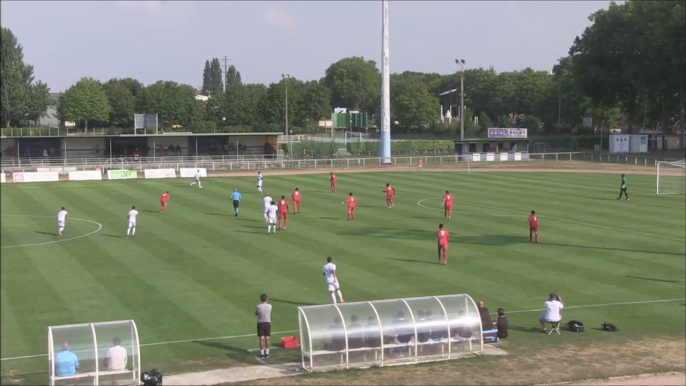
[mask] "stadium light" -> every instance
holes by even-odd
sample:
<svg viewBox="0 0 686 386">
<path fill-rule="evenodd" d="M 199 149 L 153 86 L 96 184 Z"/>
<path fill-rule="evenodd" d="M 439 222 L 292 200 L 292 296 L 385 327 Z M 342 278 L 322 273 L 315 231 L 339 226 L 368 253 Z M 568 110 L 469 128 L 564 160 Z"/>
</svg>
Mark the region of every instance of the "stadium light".
<svg viewBox="0 0 686 386">
<path fill-rule="evenodd" d="M 461 141 L 464 141 L 464 66 L 467 62 L 463 59 L 455 59 L 455 63 L 460 66 L 461 94 L 461 99 L 460 120 L 460 124 L 461 130 L 460 137 Z"/>
</svg>

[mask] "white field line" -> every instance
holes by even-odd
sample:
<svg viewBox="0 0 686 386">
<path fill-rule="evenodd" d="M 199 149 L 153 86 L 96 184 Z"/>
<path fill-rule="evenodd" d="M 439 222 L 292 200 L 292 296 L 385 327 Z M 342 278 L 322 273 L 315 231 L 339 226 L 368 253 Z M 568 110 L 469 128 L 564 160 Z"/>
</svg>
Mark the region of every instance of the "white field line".
<svg viewBox="0 0 686 386">
<path fill-rule="evenodd" d="M 624 232 L 644 236 L 669 240 L 682 242 L 686 241 L 684 238 L 676 238 L 653 234 L 629 230 L 610 227 L 589 223 L 581 222 L 537 214 L 538 217 L 564 222 L 609 230 L 619 232 Z M 468 204 L 489 209 L 499 210 L 508 212 L 517 213 L 518 211 L 511 209 L 494 207 L 486 205 L 469 202 Z M 417 202 L 418 206 L 426 208 L 428 207 L 420 205 L 423 200 Z M 525 217 L 529 214 L 527 212 L 517 216 Z M 434 208 L 428 208 L 429 209 L 436 209 Z"/>
<path fill-rule="evenodd" d="M 573 306 L 567 306 L 563 309 L 575 309 L 627 305 L 633 305 L 659 303 L 678 301 L 684 301 L 686 298 L 676 298 L 672 299 L 667 299 L 624 302 L 585 305 Z M 255 334 L 247 334 L 243 335 L 225 336 L 221 337 L 205 338 L 192 339 L 140 344 L 140 347 L 142 347 L 186 343 L 199 341 L 218 340 L 235 339 L 240 338 L 255 337 Z M 1 358 L 0 361 L 8 361 L 25 359 L 48 356 L 46 354 L 38 354 L 34 355 Z M 507 311 L 508 314 L 518 313 L 539 312 L 544 309 L 530 309 L 528 310 L 523 310 Z M 287 331 L 276 332 L 272 335 L 279 335 L 297 332 L 300 330 L 291 330 Z"/>
<path fill-rule="evenodd" d="M 78 218 L 68 217 L 67 221 L 81 221 L 86 222 L 97 225 L 97 230 L 82 235 L 69 238 L 38 243 L 4 246 L 0 247 L 0 249 L 7 249 L 23 247 L 28 247 L 45 245 L 58 243 L 63 242 L 70 241 L 82 238 L 87 237 L 99 232 L 103 228 L 102 224 L 94 221 L 83 219 Z M 46 218 L 52 218 L 56 219 L 56 216 L 34 215 L 12 215 L 2 214 L 2 217 L 23 217 Z"/>
</svg>

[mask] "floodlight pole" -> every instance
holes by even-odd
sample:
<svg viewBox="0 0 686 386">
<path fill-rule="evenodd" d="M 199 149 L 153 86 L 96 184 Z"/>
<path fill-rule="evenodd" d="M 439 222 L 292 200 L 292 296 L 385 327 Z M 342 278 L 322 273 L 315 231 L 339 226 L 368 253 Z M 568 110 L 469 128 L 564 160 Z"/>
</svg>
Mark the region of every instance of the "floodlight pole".
<svg viewBox="0 0 686 386">
<path fill-rule="evenodd" d="M 455 59 L 456 64 L 460 65 L 460 85 L 461 97 L 460 120 L 460 141 L 464 141 L 464 101 L 464 66 L 467 62 L 463 59 Z"/>
<path fill-rule="evenodd" d="M 288 80 L 291 76 L 288 74 L 282 74 L 282 79 L 285 80 L 285 129 L 288 141 L 288 146 L 289 158 L 293 160 L 293 153 L 291 135 L 289 130 L 288 113 Z"/>
</svg>

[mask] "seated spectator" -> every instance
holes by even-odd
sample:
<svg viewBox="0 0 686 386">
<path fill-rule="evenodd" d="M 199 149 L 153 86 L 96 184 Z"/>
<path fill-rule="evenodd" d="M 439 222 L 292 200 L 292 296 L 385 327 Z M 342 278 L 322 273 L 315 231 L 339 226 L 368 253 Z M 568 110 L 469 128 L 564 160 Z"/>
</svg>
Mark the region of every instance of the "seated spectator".
<svg viewBox="0 0 686 386">
<path fill-rule="evenodd" d="M 497 336 L 500 340 L 508 337 L 508 333 L 509 321 L 505 316 L 504 309 L 498 308 L 497 313 L 498 311 L 498 317 L 493 322 L 494 326 L 498 329 Z"/>
<path fill-rule="evenodd" d="M 182 153 L 180 145 L 177 144 L 176 149 L 176 155 L 180 156 Z"/>
<path fill-rule="evenodd" d="M 48 157 L 48 150 L 46 149 L 44 149 L 42 153 L 43 157 Z"/>
<path fill-rule="evenodd" d="M 493 328 L 492 323 L 492 322 L 489 310 L 484 306 L 484 302 L 480 300 L 477 304 L 478 309 L 481 321 L 483 331 L 484 330 L 489 330 Z"/>
<path fill-rule="evenodd" d="M 472 337 L 472 331 L 471 326 L 468 325 L 466 320 L 464 311 L 459 311 L 458 314 L 457 320 L 452 322 L 451 335 L 453 337 L 459 337 L 469 339 Z"/>
<path fill-rule="evenodd" d="M 425 315 L 427 322 L 431 325 L 430 338 L 435 341 L 439 341 L 448 338 L 448 329 L 445 325 L 446 318 L 445 317 L 445 313 L 441 310 L 441 317 L 440 321 L 436 321 L 434 324 L 434 319 L 431 311 L 427 311 Z"/>
<path fill-rule="evenodd" d="M 341 318 L 337 316 L 334 320 L 334 325 L 329 328 L 329 330 L 331 333 L 331 350 L 336 351 L 345 350 L 345 336 L 343 324 Z"/>
<path fill-rule="evenodd" d="M 348 347 L 352 349 L 354 348 L 358 348 L 362 347 L 363 341 L 363 331 L 362 326 L 358 323 L 358 319 L 357 315 L 352 314 L 351 317 L 351 323 L 348 327 L 347 331 L 348 335 Z"/>
<path fill-rule="evenodd" d="M 376 318 L 370 315 L 367 320 L 368 323 L 364 326 L 364 344 L 368 347 L 380 347 L 381 341 L 379 332 L 379 328 L 376 322 Z"/>
<path fill-rule="evenodd" d="M 113 339 L 113 346 L 107 350 L 106 355 L 104 361 L 104 366 L 107 370 L 112 371 L 122 371 L 126 369 L 127 362 L 128 358 L 127 351 L 124 347 L 121 346 L 121 339 L 117 337 Z"/>
<path fill-rule="evenodd" d="M 417 330 L 417 338 L 418 342 L 423 343 L 428 342 L 430 337 L 430 327 L 427 321 L 425 312 L 421 309 L 418 313 Z"/>
<path fill-rule="evenodd" d="M 396 342 L 401 344 L 405 344 L 409 343 L 412 339 L 414 335 L 414 330 L 413 326 L 409 322 L 405 320 L 404 313 L 402 310 L 398 311 L 396 320 L 393 322 L 393 326 L 392 330 L 396 338 Z M 405 350 L 404 348 L 400 348 L 395 351 L 399 354 L 403 354 Z"/>
<path fill-rule="evenodd" d="M 70 349 L 68 342 L 64 342 L 62 345 L 62 351 L 55 355 L 55 368 L 56 376 L 60 377 L 64 377 L 73 376 L 77 374 L 79 370 L 79 362 L 77 357 Z"/>
<path fill-rule="evenodd" d="M 560 311 L 564 308 L 561 297 L 554 293 L 550 293 L 548 300 L 544 302 L 544 307 L 546 311 L 545 315 L 539 316 L 539 320 L 541 327 L 541 331 L 545 333 L 547 330 L 545 324 L 547 322 L 557 323 L 559 329 L 559 325 L 562 319 Z"/>
</svg>

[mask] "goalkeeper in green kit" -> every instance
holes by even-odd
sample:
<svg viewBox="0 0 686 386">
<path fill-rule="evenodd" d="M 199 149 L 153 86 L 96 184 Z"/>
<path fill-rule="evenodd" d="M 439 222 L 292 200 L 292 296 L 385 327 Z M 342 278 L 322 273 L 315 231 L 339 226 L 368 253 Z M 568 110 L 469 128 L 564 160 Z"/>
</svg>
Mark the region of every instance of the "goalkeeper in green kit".
<svg viewBox="0 0 686 386">
<path fill-rule="evenodd" d="M 625 174 L 622 174 L 621 177 L 621 185 L 619 197 L 617 198 L 618 200 L 622 198 L 622 194 L 624 194 L 626 198 L 626 200 L 629 200 L 629 197 L 627 191 L 626 182 L 626 178 Z"/>
</svg>

